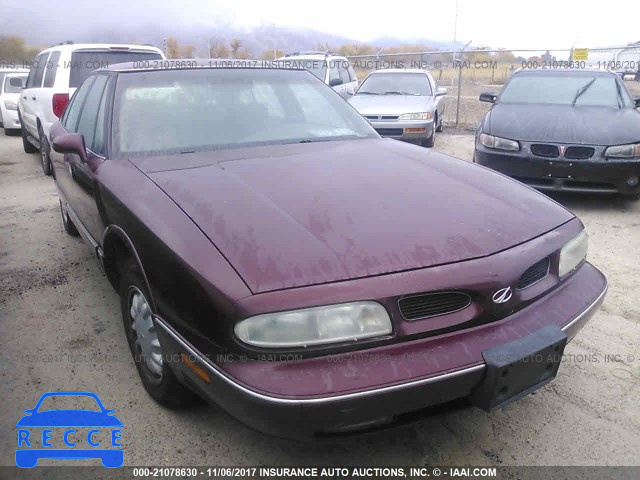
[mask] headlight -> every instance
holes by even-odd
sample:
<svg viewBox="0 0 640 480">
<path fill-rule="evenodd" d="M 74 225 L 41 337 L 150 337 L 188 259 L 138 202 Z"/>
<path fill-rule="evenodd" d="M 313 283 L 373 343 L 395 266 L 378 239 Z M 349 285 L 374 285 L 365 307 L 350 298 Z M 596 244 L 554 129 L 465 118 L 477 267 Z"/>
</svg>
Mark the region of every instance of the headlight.
<svg viewBox="0 0 640 480">
<path fill-rule="evenodd" d="M 432 116 L 430 112 L 421 112 L 419 113 L 409 113 L 400 115 L 398 119 L 401 120 L 427 120 L 432 118 Z"/>
<path fill-rule="evenodd" d="M 559 268 L 559 275 L 561 279 L 575 269 L 586 257 L 588 245 L 588 237 L 586 231 L 582 230 L 579 234 L 563 246 L 560 253 Z"/>
<path fill-rule="evenodd" d="M 640 158 L 640 143 L 638 144 L 632 144 L 613 146 L 607 147 L 605 151 L 605 157 L 624 158 Z"/>
<path fill-rule="evenodd" d="M 520 147 L 519 142 L 503 138 L 482 133 L 479 138 L 481 144 L 488 148 L 504 150 L 511 151 L 519 151 Z"/>
<path fill-rule="evenodd" d="M 248 318 L 237 323 L 234 329 L 236 335 L 241 341 L 254 346 L 275 348 L 280 347 L 298 347 L 354 340 L 390 334 L 392 330 L 391 321 L 385 309 L 378 303 L 365 301 L 361 302 L 310 308 L 292 311 L 264 314 Z"/>
<path fill-rule="evenodd" d="M 5 99 L 7 100 L 4 100 L 4 104 L 7 110 L 17 110 L 17 103 L 13 100 L 9 99 Z"/>
</svg>

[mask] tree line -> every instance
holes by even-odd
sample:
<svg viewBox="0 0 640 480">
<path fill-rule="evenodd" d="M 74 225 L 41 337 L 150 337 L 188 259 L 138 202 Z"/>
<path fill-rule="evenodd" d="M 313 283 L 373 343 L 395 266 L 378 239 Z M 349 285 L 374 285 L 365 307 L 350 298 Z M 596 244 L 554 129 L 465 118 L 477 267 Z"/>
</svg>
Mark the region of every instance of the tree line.
<svg viewBox="0 0 640 480">
<path fill-rule="evenodd" d="M 284 56 L 284 51 L 277 49 L 268 49 L 261 52 L 251 51 L 241 39 L 235 38 L 227 42 L 219 40 L 209 41 L 207 47 L 199 49 L 194 44 L 180 44 L 175 37 L 166 38 L 164 48 L 167 58 L 234 58 L 241 59 L 254 58 L 269 60 Z M 312 49 L 322 51 L 331 51 L 348 57 L 360 55 L 375 55 L 380 53 L 382 59 L 387 54 L 407 53 L 426 51 L 436 51 L 437 49 L 421 44 L 404 44 L 381 49 L 369 44 L 345 44 L 333 49 L 329 44 L 319 42 L 314 45 Z M 18 36 L 0 36 L 0 61 L 21 63 L 30 62 L 45 47 L 27 45 L 24 39 Z M 463 59 L 473 61 L 496 60 L 502 63 L 513 63 L 518 60 L 512 52 L 506 50 L 496 52 L 492 54 L 480 51 L 486 47 L 479 47 L 463 53 Z M 429 55 L 424 60 L 446 64 L 452 61 L 452 53 L 435 53 Z M 410 61 L 419 58 L 419 53 L 413 55 L 389 57 L 397 61 Z M 526 60 L 537 60 L 540 58 L 536 56 Z"/>
</svg>

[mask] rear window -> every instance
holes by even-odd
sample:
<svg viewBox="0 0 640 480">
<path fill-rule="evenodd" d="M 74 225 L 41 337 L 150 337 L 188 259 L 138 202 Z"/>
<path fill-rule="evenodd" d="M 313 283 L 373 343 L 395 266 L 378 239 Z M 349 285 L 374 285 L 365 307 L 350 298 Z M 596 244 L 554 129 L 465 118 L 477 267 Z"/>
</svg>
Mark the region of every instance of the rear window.
<svg viewBox="0 0 640 480">
<path fill-rule="evenodd" d="M 140 61 L 143 60 L 156 60 L 162 58 L 160 54 L 156 52 L 124 51 L 77 51 L 72 53 L 70 64 L 71 70 L 69 88 L 76 88 L 87 78 L 92 71 L 102 68 L 107 68 L 112 65 L 120 63 Z"/>
<path fill-rule="evenodd" d="M 20 93 L 21 89 L 21 87 L 16 87 L 11 85 L 10 83 L 10 79 L 13 78 L 23 78 L 23 80 L 26 80 L 27 74 L 20 76 L 14 75 L 10 75 L 12 76 L 7 75 L 4 80 L 4 93 Z M 1 79 L 3 77 L 1 76 L 0 76 Z"/>
</svg>

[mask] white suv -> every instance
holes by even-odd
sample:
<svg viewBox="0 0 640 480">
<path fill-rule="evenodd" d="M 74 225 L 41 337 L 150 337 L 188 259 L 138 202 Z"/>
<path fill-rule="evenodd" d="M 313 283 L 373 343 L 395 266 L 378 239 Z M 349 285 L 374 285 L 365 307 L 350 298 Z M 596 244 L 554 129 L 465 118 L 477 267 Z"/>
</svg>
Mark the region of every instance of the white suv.
<svg viewBox="0 0 640 480">
<path fill-rule="evenodd" d="M 338 93 L 345 98 L 354 94 L 359 84 L 352 66 L 346 57 L 326 52 L 314 52 L 299 52 L 287 55 L 278 59 L 278 62 L 282 62 L 304 68 L 312 73 L 326 84 L 330 86 Z"/>
<path fill-rule="evenodd" d="M 105 44 L 76 44 L 69 43 L 48 48 L 37 55 L 28 76 L 25 88 L 21 92 L 18 104 L 18 113 L 21 123 L 21 129 L 24 149 L 26 153 L 40 152 L 43 171 L 47 175 L 51 175 L 51 162 L 49 156 L 50 146 L 48 141 L 50 128 L 61 116 L 69 100 L 77 88 L 93 70 L 104 68 L 117 63 L 141 61 L 152 61 L 161 60 L 165 58 L 161 50 L 152 46 Z"/>
</svg>

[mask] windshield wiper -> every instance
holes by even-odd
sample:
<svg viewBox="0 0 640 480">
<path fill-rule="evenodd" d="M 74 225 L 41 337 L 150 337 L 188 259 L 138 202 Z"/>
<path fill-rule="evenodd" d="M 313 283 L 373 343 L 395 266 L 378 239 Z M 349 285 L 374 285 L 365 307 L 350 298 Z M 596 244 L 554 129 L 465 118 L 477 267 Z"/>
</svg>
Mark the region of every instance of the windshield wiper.
<svg viewBox="0 0 640 480">
<path fill-rule="evenodd" d="M 588 90 L 589 87 L 596 81 L 596 77 L 594 77 L 586 84 L 578 89 L 574 98 L 572 102 L 572 106 L 576 106 L 575 105 L 579 97 Z"/>
<path fill-rule="evenodd" d="M 618 81 L 617 80 L 615 81 L 617 92 L 618 97 L 617 95 L 618 108 L 623 108 L 624 102 L 623 93 L 622 95 L 621 87 Z"/>
<path fill-rule="evenodd" d="M 406 95 L 417 96 L 418 94 L 400 91 L 388 91 L 384 92 L 385 95 L 389 94 L 398 95 Z"/>
<path fill-rule="evenodd" d="M 356 92 L 356 95 L 361 94 L 376 95 L 380 95 L 379 93 L 367 91 L 360 91 Z"/>
</svg>

